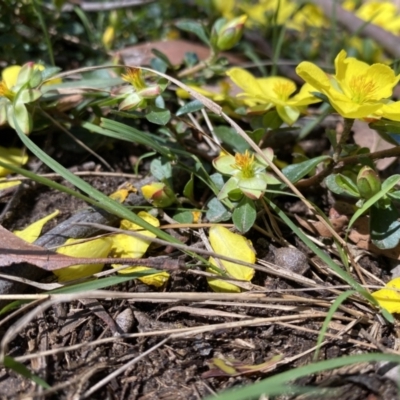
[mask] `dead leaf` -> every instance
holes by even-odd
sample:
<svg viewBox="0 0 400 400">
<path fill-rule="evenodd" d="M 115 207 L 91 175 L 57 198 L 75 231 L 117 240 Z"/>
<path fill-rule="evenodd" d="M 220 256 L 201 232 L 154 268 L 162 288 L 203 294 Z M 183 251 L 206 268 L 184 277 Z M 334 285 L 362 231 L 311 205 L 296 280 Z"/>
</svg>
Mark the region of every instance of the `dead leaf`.
<svg viewBox="0 0 400 400">
<path fill-rule="evenodd" d="M 391 249 L 381 249 L 376 246 L 372 243 L 370 239 L 369 228 L 369 216 L 364 216 L 357 219 L 349 233 L 348 237 L 358 248 L 367 250 L 374 254 L 378 255 L 382 255 L 392 259 L 400 259 L 400 244 L 395 247 Z"/>
<path fill-rule="evenodd" d="M 111 259 L 109 258 L 92 258 L 72 257 L 56 253 L 36 245 L 28 243 L 18 237 L 0 225 L 0 267 L 4 267 L 20 263 L 29 263 L 47 271 L 51 271 L 79 264 L 87 264 L 110 263 L 110 262 L 124 264 L 139 265 L 144 265 L 158 269 L 167 269 L 169 270 L 180 269 L 181 265 L 179 260 L 172 259 L 168 257 L 142 259 L 126 258 Z"/>
<path fill-rule="evenodd" d="M 173 65 L 178 65 L 182 63 L 186 52 L 195 52 L 200 60 L 205 60 L 210 55 L 210 51 L 207 46 L 190 41 L 181 39 L 177 39 L 175 40 L 159 41 L 149 42 L 128 47 L 114 53 L 114 56 L 120 57 L 126 65 L 150 65 L 150 60 L 155 57 L 151 50 L 155 49 L 165 54 Z M 227 58 L 230 63 L 237 65 L 242 63 L 244 59 L 229 53 L 222 53 L 221 55 Z"/>
<path fill-rule="evenodd" d="M 213 358 L 209 364 L 210 370 L 202 374 L 202 378 L 221 377 L 225 377 L 238 376 L 248 374 L 252 374 L 260 372 L 264 373 L 272 370 L 276 368 L 276 363 L 282 359 L 282 355 L 276 355 L 269 360 L 261 364 L 253 365 L 249 365 L 237 360 L 226 358 L 228 359 Z"/>
<path fill-rule="evenodd" d="M 353 127 L 354 134 L 353 136 L 355 143 L 362 147 L 365 147 L 369 149 L 371 153 L 377 151 L 386 150 L 395 147 L 394 145 L 387 142 L 380 137 L 376 131 L 370 128 L 366 122 L 359 120 L 355 120 Z M 376 161 L 376 166 L 378 170 L 384 170 L 396 160 L 396 157 L 386 157 L 388 158 L 383 158 Z"/>
</svg>

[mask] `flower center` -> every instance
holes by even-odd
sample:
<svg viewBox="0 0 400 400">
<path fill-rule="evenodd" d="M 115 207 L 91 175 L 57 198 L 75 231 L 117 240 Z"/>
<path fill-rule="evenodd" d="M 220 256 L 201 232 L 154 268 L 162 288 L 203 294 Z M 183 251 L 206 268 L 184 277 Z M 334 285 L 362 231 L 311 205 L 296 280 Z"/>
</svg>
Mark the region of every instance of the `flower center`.
<svg viewBox="0 0 400 400">
<path fill-rule="evenodd" d="M 254 177 L 254 154 L 250 154 L 247 149 L 244 154 L 236 153 L 235 156 L 235 163 L 232 167 L 241 171 L 243 178 L 250 178 Z"/>
<path fill-rule="evenodd" d="M 352 100 L 357 103 L 360 104 L 372 98 L 376 87 L 375 83 L 370 79 L 365 76 L 367 75 L 362 75 L 358 76 L 353 76 L 349 83 L 349 87 L 352 94 Z"/>
<path fill-rule="evenodd" d="M 139 91 L 146 88 L 147 86 L 143 79 L 141 69 L 137 68 L 133 68 L 127 67 L 126 69 L 126 73 L 121 75 L 121 78 L 125 81 L 131 84 L 136 90 L 137 91 Z"/>
<path fill-rule="evenodd" d="M 292 93 L 293 91 L 293 87 L 292 83 L 288 82 L 278 82 L 274 84 L 273 89 L 273 90 L 276 94 L 281 100 L 287 100 Z"/>
<path fill-rule="evenodd" d="M 15 96 L 14 92 L 9 89 L 5 81 L 1 80 L 3 81 L 0 81 L 0 97 L 5 97 L 11 101 L 13 101 L 13 100 Z"/>
</svg>

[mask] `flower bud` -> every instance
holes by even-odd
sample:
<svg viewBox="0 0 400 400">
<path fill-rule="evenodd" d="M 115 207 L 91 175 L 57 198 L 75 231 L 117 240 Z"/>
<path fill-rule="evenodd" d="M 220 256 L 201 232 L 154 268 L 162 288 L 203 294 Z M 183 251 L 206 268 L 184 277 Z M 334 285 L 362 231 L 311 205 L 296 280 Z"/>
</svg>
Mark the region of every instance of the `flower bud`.
<svg viewBox="0 0 400 400">
<path fill-rule="evenodd" d="M 361 197 L 367 200 L 372 197 L 376 194 L 381 190 L 381 182 L 379 177 L 377 173 L 373 169 L 368 166 L 365 166 L 361 168 L 357 177 L 357 186 Z"/>
<path fill-rule="evenodd" d="M 158 85 L 153 85 L 139 91 L 138 90 L 138 95 L 139 95 L 144 99 L 153 99 L 159 96 L 162 92 L 161 87 Z"/>
<path fill-rule="evenodd" d="M 243 31 L 244 25 L 247 19 L 247 15 L 243 15 L 227 22 L 221 26 L 221 22 L 217 21 L 213 28 L 213 32 L 211 36 L 211 41 L 214 46 L 219 50 L 228 50 L 235 46 L 241 38 Z"/>
<path fill-rule="evenodd" d="M 17 86 L 20 87 L 24 85 L 28 84 L 30 88 L 34 88 L 36 87 L 41 83 L 42 79 L 41 71 L 38 70 L 33 62 L 29 62 L 22 66 L 22 67 L 20 71 L 19 72 L 17 80 Z"/>
<path fill-rule="evenodd" d="M 161 182 L 153 182 L 152 184 L 146 185 L 141 188 L 143 195 L 145 199 L 156 207 L 161 207 L 159 208 L 167 207 L 174 203 L 176 199 L 173 191 L 170 187 L 165 184 Z"/>
<path fill-rule="evenodd" d="M 138 93 L 134 92 L 127 96 L 119 105 L 119 110 L 122 111 L 138 108 L 145 105 L 147 103 L 146 102 Z"/>
</svg>

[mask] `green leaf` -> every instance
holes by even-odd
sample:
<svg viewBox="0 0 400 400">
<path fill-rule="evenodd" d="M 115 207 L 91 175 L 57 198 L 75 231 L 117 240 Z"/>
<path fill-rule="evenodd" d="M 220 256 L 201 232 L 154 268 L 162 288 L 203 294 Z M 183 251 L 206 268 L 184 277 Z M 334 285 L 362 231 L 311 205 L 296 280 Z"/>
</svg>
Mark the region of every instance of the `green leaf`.
<svg viewBox="0 0 400 400">
<path fill-rule="evenodd" d="M 5 356 L 3 362 L 5 367 L 11 369 L 18 374 L 34 382 L 38 385 L 45 389 L 49 389 L 52 387 L 39 377 L 31 372 L 26 366 L 16 361 L 11 357 L 7 356 Z"/>
<path fill-rule="evenodd" d="M 397 146 L 400 144 L 400 122 L 398 121 L 380 120 L 373 123 L 369 124 L 370 128 L 376 130 L 381 137 L 388 142 Z"/>
<path fill-rule="evenodd" d="M 398 222 L 399 212 L 391 205 L 388 207 L 380 208 L 373 205 L 370 209 L 370 231 L 372 243 L 381 249 L 391 249 L 397 246 L 400 240 L 400 222 Z"/>
<path fill-rule="evenodd" d="M 169 181 L 172 177 L 172 169 L 171 162 L 167 159 L 163 157 L 161 158 L 153 159 L 150 165 L 150 171 L 153 176 L 157 179 L 161 181 L 165 180 Z"/>
<path fill-rule="evenodd" d="M 23 103 L 18 102 L 13 105 L 13 107 L 8 109 L 9 113 L 8 118 L 9 125 L 15 129 L 16 129 L 14 122 L 14 117 L 18 122 L 18 124 L 24 134 L 29 134 L 32 129 L 32 120 L 31 116 L 26 107 Z"/>
<path fill-rule="evenodd" d="M 148 106 L 148 111 L 145 116 L 148 121 L 155 124 L 160 125 L 166 125 L 169 121 L 171 117 L 171 113 L 168 109 L 160 108 L 154 106 L 150 106 L 149 108 Z"/>
<path fill-rule="evenodd" d="M 188 211 L 190 210 L 186 211 L 181 211 L 173 215 L 173 219 L 178 222 L 182 224 L 189 224 L 193 223 L 193 215 L 192 211 Z"/>
<path fill-rule="evenodd" d="M 271 110 L 266 113 L 262 118 L 262 124 L 264 128 L 267 128 L 273 130 L 277 129 L 281 126 L 283 122 L 281 118 L 276 110 Z"/>
<path fill-rule="evenodd" d="M 337 174 L 335 177 L 335 181 L 337 185 L 343 192 L 343 194 L 346 194 L 355 197 L 360 197 L 360 196 L 357 185 L 356 184 L 352 179 L 342 174 Z"/>
<path fill-rule="evenodd" d="M 230 219 L 231 218 L 231 214 L 227 209 L 218 199 L 214 197 L 208 202 L 207 206 L 208 208 L 206 214 L 206 218 L 207 218 L 209 222 L 216 223 L 226 221 Z"/>
<path fill-rule="evenodd" d="M 293 183 L 297 182 L 312 171 L 316 166 L 322 162 L 330 159 L 330 156 L 320 156 L 297 164 L 293 164 L 286 167 L 282 169 L 282 173 Z"/>
<path fill-rule="evenodd" d="M 349 290 L 343 293 L 342 293 L 336 298 L 334 302 L 330 308 L 328 313 L 321 328 L 318 338 L 316 346 L 316 350 L 314 354 L 314 361 L 318 360 L 318 357 L 321 343 L 322 343 L 326 333 L 329 327 L 329 325 L 335 313 L 345 300 L 351 296 L 357 293 L 355 290 Z"/>
<path fill-rule="evenodd" d="M 393 192 L 389 192 L 388 195 L 391 199 L 398 201 L 400 201 L 400 191 L 395 191 Z"/>
<path fill-rule="evenodd" d="M 245 196 L 244 196 L 238 205 L 234 210 L 232 215 L 232 219 L 235 226 L 241 233 L 245 233 L 251 229 L 256 219 L 257 213 L 254 201 Z"/>
<path fill-rule="evenodd" d="M 392 354 L 372 353 L 368 354 L 360 354 L 331 359 L 309 364 L 299 367 L 290 369 L 286 371 L 272 376 L 257 382 L 240 388 L 236 387 L 218 394 L 218 400 L 232 400 L 255 399 L 261 396 L 273 396 L 290 392 L 291 395 L 295 393 L 304 392 L 305 387 L 294 387 L 289 384 L 298 379 L 316 374 L 320 374 L 324 371 L 328 371 L 345 366 L 360 363 L 364 363 L 384 361 L 400 364 L 400 356 Z M 205 398 L 205 400 L 215 400 L 215 395 Z M 319 398 L 323 399 L 325 397 L 321 394 Z"/>
<path fill-rule="evenodd" d="M 194 196 L 194 176 L 192 173 L 191 176 L 189 180 L 186 184 L 183 190 L 183 195 L 191 201 L 193 202 L 195 201 Z"/>
<path fill-rule="evenodd" d="M 397 174 L 390 177 L 383 182 L 381 191 L 375 195 L 365 202 L 361 208 L 357 210 L 349 222 L 348 229 L 347 227 L 347 232 L 349 232 L 352 226 L 357 219 L 374 204 L 388 193 L 394 186 L 400 182 L 400 175 Z"/>
<path fill-rule="evenodd" d="M 174 68 L 174 66 L 169 59 L 167 55 L 155 48 L 152 48 L 151 51 L 155 56 L 163 61 L 166 65 L 172 69 Z"/>
<path fill-rule="evenodd" d="M 180 116 L 185 114 L 190 113 L 196 112 L 204 108 L 204 105 L 198 100 L 194 100 L 187 103 L 183 106 L 178 109 L 176 113 L 176 116 Z"/>
<path fill-rule="evenodd" d="M 243 154 L 246 150 L 250 149 L 250 145 L 232 128 L 225 125 L 221 126 L 217 126 L 213 129 L 215 134 L 224 144 L 224 145 L 228 146 L 235 151 Z"/>
<path fill-rule="evenodd" d="M 203 26 L 199 23 L 194 21 L 188 20 L 181 20 L 176 23 L 176 27 L 182 30 L 193 33 L 194 34 L 207 45 L 210 46 L 210 42 L 208 36 L 205 31 Z"/>
<path fill-rule="evenodd" d="M 103 118 L 101 119 L 102 127 L 88 122 L 83 122 L 81 126 L 90 131 L 114 138 L 144 145 L 149 147 L 166 157 L 174 159 L 174 156 L 170 149 L 163 144 L 167 142 L 166 141 L 150 133 L 141 131 L 135 128 L 122 123 Z"/>
</svg>

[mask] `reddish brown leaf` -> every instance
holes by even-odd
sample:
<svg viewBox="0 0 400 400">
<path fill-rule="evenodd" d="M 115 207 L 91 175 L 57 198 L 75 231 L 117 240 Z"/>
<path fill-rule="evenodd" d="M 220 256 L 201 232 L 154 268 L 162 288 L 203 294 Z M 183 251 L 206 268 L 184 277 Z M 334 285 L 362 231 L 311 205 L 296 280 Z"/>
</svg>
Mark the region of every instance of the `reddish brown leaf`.
<svg viewBox="0 0 400 400">
<path fill-rule="evenodd" d="M 190 41 L 181 39 L 176 40 L 160 41 L 149 42 L 133 46 L 127 47 L 115 53 L 115 55 L 121 57 L 126 65 L 149 65 L 151 59 L 156 57 L 150 50 L 155 49 L 165 54 L 174 66 L 182 63 L 186 52 L 195 52 L 200 60 L 204 60 L 210 55 L 210 51 L 207 46 Z M 243 62 L 243 59 L 230 53 L 222 53 L 222 55 L 226 57 L 231 64 L 237 65 Z"/>
<path fill-rule="evenodd" d="M 94 264 L 105 263 L 137 265 L 149 266 L 158 269 L 166 269 L 170 270 L 182 268 L 182 266 L 179 260 L 172 259 L 168 257 L 164 257 L 144 259 L 122 258 L 118 259 L 104 258 L 86 258 L 72 257 L 60 254 L 30 243 L 26 242 L 0 225 L 0 267 L 5 267 L 17 263 L 28 263 L 49 271 L 55 270 L 79 264 Z"/>
</svg>

